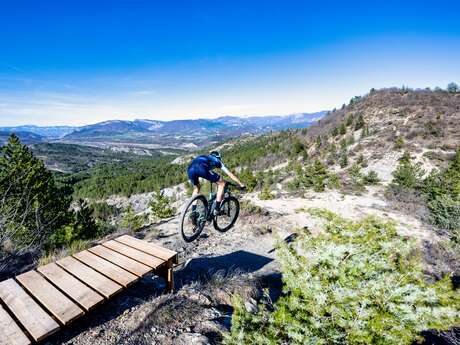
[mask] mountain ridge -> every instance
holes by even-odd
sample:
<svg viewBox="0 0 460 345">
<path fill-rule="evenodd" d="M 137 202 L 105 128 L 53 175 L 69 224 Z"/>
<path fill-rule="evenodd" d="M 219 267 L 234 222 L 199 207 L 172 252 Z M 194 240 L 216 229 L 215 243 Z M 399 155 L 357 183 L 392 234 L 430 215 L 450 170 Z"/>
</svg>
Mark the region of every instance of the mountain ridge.
<svg viewBox="0 0 460 345">
<path fill-rule="evenodd" d="M 312 113 L 301 113 L 286 115 L 252 116 L 223 116 L 212 119 L 199 118 L 195 119 L 172 120 L 168 121 L 147 119 L 123 120 L 110 120 L 88 125 L 76 127 L 68 126 L 36 126 L 30 125 L 11 127 L 0 127 L 0 131 L 7 133 L 20 133 L 27 138 L 27 132 L 42 136 L 44 142 L 94 143 L 128 144 L 150 144 L 186 148 L 203 146 L 244 134 L 258 134 L 290 128 L 301 128 L 310 126 L 325 115 L 326 110 Z"/>
</svg>

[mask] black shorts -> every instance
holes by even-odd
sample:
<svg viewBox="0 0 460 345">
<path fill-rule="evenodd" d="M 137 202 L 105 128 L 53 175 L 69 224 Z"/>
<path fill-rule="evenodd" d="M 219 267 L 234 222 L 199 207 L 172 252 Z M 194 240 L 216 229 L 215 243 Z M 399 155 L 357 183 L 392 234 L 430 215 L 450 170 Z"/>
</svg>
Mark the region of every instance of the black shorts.
<svg viewBox="0 0 460 345">
<path fill-rule="evenodd" d="M 199 177 L 203 178 L 211 182 L 216 182 L 220 180 L 220 175 L 211 170 L 207 165 L 201 164 L 193 164 L 188 167 L 187 173 L 189 178 L 189 179 L 193 185 L 198 185 L 199 181 Z"/>
</svg>

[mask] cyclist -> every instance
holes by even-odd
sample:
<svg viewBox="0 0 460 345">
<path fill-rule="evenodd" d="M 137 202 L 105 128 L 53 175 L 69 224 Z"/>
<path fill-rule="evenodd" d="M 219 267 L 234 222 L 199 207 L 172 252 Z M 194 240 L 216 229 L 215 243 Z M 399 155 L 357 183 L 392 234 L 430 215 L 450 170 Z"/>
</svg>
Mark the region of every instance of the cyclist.
<svg viewBox="0 0 460 345">
<path fill-rule="evenodd" d="M 217 189 L 216 202 L 213 211 L 214 214 L 218 214 L 222 200 L 224 196 L 225 184 L 226 183 L 221 176 L 212 170 L 216 168 L 219 168 L 242 188 L 246 186 L 230 171 L 226 168 L 222 161 L 220 153 L 217 151 L 213 151 L 208 155 L 201 155 L 195 158 L 190 164 L 187 170 L 188 176 L 191 182 L 194 187 L 192 197 L 200 193 L 200 186 L 199 177 L 203 178 L 209 181 L 217 184 Z M 193 205 L 191 210 L 195 211 L 197 205 Z"/>
</svg>

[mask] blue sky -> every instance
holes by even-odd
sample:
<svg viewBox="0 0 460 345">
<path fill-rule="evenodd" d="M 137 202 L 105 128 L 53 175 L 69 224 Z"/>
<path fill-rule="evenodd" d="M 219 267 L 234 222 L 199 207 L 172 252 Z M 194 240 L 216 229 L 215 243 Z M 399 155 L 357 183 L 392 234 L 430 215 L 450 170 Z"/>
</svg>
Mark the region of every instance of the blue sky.
<svg viewBox="0 0 460 345">
<path fill-rule="evenodd" d="M 340 106 L 353 96 L 365 93 L 371 88 L 407 85 L 412 87 L 445 86 L 451 81 L 460 82 L 460 1 L 347 2 L 343 1 L 183 1 L 38 1 L 4 0 L 0 2 L 0 125 L 37 124 L 85 124 L 112 119 L 170 119 L 240 115 L 284 114 L 316 111 Z"/>
</svg>

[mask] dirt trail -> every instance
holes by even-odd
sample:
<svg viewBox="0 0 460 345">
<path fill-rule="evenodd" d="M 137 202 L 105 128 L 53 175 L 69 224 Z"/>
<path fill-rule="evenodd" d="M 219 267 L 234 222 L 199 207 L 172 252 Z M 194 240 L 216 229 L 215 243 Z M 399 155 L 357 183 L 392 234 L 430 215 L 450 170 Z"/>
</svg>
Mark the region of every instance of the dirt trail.
<svg viewBox="0 0 460 345">
<path fill-rule="evenodd" d="M 437 235 L 414 217 L 391 210 L 383 196 L 383 186 L 368 188 L 368 191 L 360 195 L 353 195 L 343 194 L 333 190 L 320 193 L 308 192 L 305 198 L 300 198 L 285 196 L 271 200 L 259 200 L 256 194 L 247 195 L 247 199 L 259 206 L 266 209 L 270 212 L 281 212 L 282 216 L 277 221 L 285 224 L 285 227 L 302 228 L 307 227 L 314 233 L 320 231 L 320 224 L 316 219 L 308 215 L 306 211 L 310 208 L 320 208 L 329 210 L 340 215 L 345 218 L 352 219 L 358 219 L 367 215 L 372 215 L 387 219 L 393 220 L 400 234 L 409 236 L 420 240 L 437 241 Z"/>
</svg>

